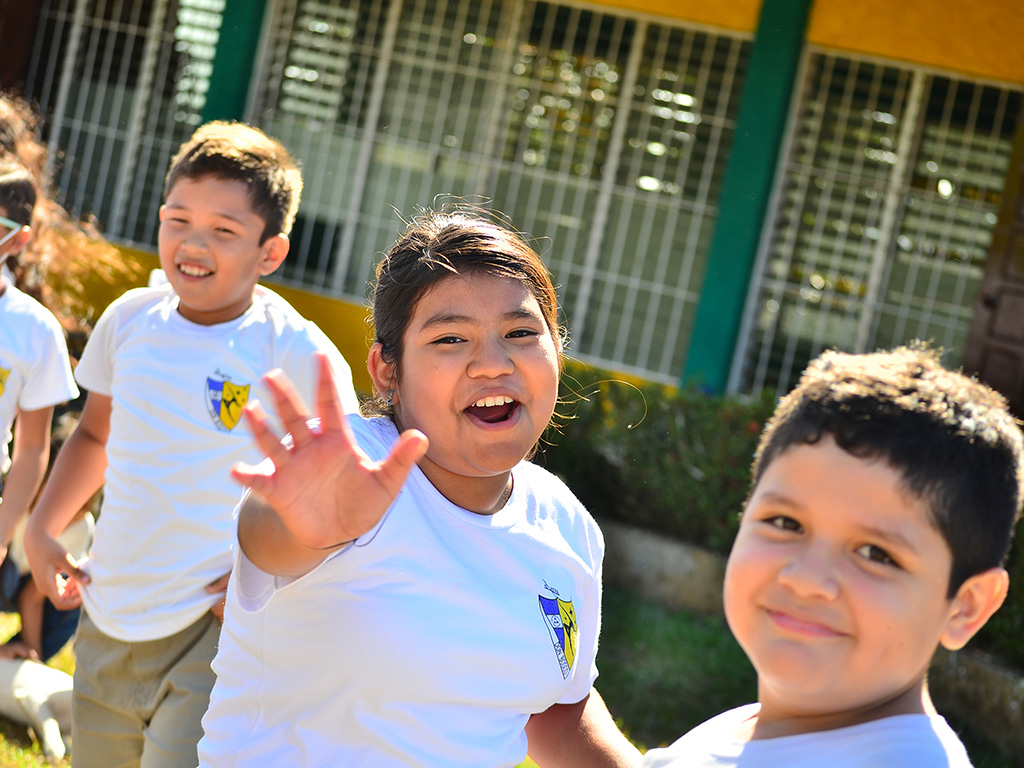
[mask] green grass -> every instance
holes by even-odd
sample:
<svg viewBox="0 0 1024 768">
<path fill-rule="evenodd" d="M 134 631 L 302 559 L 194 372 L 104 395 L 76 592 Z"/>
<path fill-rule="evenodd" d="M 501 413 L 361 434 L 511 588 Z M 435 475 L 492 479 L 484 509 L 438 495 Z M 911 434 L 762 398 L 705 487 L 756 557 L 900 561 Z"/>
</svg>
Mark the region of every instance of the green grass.
<svg viewBox="0 0 1024 768">
<path fill-rule="evenodd" d="M 613 588 L 606 588 L 601 642 L 598 657 L 599 678 L 596 685 L 625 732 L 642 749 L 665 745 L 713 715 L 756 699 L 756 677 L 745 656 L 720 616 L 699 616 L 686 612 L 672 612 L 654 603 Z"/>
<path fill-rule="evenodd" d="M 695 725 L 726 709 L 755 700 L 756 680 L 751 667 L 720 616 L 698 616 L 684 611 L 673 611 L 610 586 L 606 590 L 601 644 L 598 657 L 600 673 L 597 686 L 620 726 L 642 750 L 670 743 Z M 25 727 L 0 718 L 0 768 L 15 768 L 48 765 Z M 1022 764 L 951 719 L 951 725 L 960 732 L 977 768 L 1008 768 Z M 5 639 L 18 630 L 18 617 L 0 614 L 0 639 Z M 69 673 L 73 671 L 74 659 L 70 647 L 63 650 L 51 663 Z M 55 764 L 64 768 L 71 764 L 66 759 Z M 529 760 L 519 768 L 536 768 Z"/>
</svg>

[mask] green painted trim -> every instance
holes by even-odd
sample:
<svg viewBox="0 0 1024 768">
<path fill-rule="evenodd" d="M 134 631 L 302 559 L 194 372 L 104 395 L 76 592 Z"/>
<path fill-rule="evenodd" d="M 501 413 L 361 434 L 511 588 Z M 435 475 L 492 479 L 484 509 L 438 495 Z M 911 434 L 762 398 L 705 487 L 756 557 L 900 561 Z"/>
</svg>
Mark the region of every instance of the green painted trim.
<svg viewBox="0 0 1024 768">
<path fill-rule="evenodd" d="M 739 329 L 785 128 L 796 74 L 803 48 L 811 0 L 764 0 L 749 62 L 719 206 L 719 213 L 710 249 L 704 281 L 681 383 L 695 385 L 719 393 L 726 387 Z"/>
<path fill-rule="evenodd" d="M 206 101 L 202 111 L 203 123 L 213 120 L 240 120 L 244 118 L 249 84 L 252 79 L 256 53 L 259 44 L 265 5 L 261 0 L 226 0 Z"/>
</svg>

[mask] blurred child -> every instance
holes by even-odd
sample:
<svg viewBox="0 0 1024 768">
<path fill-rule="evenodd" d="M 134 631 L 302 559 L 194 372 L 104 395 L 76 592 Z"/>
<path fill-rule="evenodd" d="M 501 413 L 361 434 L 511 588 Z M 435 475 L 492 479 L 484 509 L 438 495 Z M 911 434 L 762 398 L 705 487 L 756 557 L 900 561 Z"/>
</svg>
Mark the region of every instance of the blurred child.
<svg viewBox="0 0 1024 768">
<path fill-rule="evenodd" d="M 619 732 L 594 686 L 600 617 L 602 538 L 596 523 L 560 480 L 526 460 L 552 417 L 558 389 L 563 339 L 555 290 L 539 256 L 514 232 L 478 217 L 455 213 L 426 213 L 410 225 L 378 266 L 373 295 L 374 342 L 367 363 L 378 397 L 362 417 L 343 418 L 328 368 L 322 367 L 318 428 L 308 424 L 306 406 L 279 371 L 266 377 L 291 441 L 278 443 L 259 408 L 247 409 L 259 446 L 271 461 L 259 467 L 239 465 L 233 474 L 255 492 L 239 509 L 239 547 L 216 668 L 218 676 L 199 749 L 202 767 L 261 766 L 376 768 L 423 766 L 486 768 L 518 765 L 528 754 L 544 768 L 627 768 L 641 755 Z"/>
<path fill-rule="evenodd" d="M 16 529 L 8 551 L 8 558 L 0 576 L 0 594 L 4 603 L 20 615 L 21 630 L 9 640 L 8 645 L 19 647 L 21 656 L 46 661 L 60 651 L 73 635 L 77 627 L 80 609 L 57 610 L 34 582 L 24 550 L 24 533 L 29 516 L 23 516 Z M 99 490 L 76 515 L 58 539 L 76 560 L 86 557 L 92 541 L 95 524 L 94 512 L 97 507 L 100 494 Z M 54 419 L 47 473 L 33 506 L 45 485 L 60 449 L 77 424 L 76 412 L 66 411 Z"/>
<path fill-rule="evenodd" d="M 17 652 L 36 658 L 47 657 L 42 646 L 42 599 L 28 600 L 22 606 L 17 595 L 19 582 L 18 567 L 8 555 L 8 548 L 43 480 L 50 453 L 51 424 L 55 406 L 79 396 L 73 377 L 63 330 L 54 316 L 38 302 L 15 287 L 8 276 L 0 273 L 0 440 L 0 471 L 4 471 L 0 509 L 0 605 L 5 610 L 27 609 L 28 636 L 19 639 L 29 642 Z M 32 175 L 13 156 L 0 154 L 0 262 L 22 251 L 32 239 L 32 225 L 37 196 Z M 9 447 L 13 436 L 13 451 Z"/>
<path fill-rule="evenodd" d="M 643 766 L 680 768 L 784 766 L 966 768 L 971 764 L 959 738 L 936 711 L 927 691 L 926 673 L 937 646 L 959 650 L 1003 603 L 1009 582 L 1004 563 L 1024 495 L 1024 449 L 1021 431 L 1002 397 L 985 386 L 941 367 L 936 354 L 924 348 L 901 348 L 895 351 L 856 355 L 828 352 L 811 364 L 794 390 L 781 401 L 760 442 L 753 468 L 753 485 L 727 565 L 724 589 L 725 617 L 758 674 L 758 702 L 713 717 L 667 748 L 648 751 Z"/>
<path fill-rule="evenodd" d="M 269 369 L 284 368 L 308 396 L 316 389 L 312 353 L 324 353 L 337 380 L 336 398 L 350 411 L 357 407 L 349 367 L 328 339 L 279 297 L 257 283 L 278 268 L 285 257 L 302 186 L 300 171 L 285 148 L 258 130 L 242 124 L 214 122 L 200 127 L 173 158 L 165 183 L 165 202 L 160 211 L 159 258 L 169 284 L 131 290 L 104 311 L 86 347 L 75 375 L 88 394 L 79 426 L 67 441 L 26 531 L 25 546 L 36 582 L 58 607 L 86 606 L 76 638 L 73 734 L 75 768 L 136 764 L 195 767 L 201 720 L 214 679 L 210 668 L 219 632 L 218 612 L 231 563 L 232 513 L 238 494 L 228 470 L 236 461 L 256 458 L 249 438 L 237 423 L 248 399 L 268 395 L 260 380 Z M 101 484 L 105 493 L 88 562 L 77 563 L 55 537 Z"/>
<path fill-rule="evenodd" d="M 90 220 L 76 220 L 55 200 L 49 174 L 47 148 L 37 135 L 39 117 L 23 99 L 10 92 L 0 92 L 0 156 L 11 155 L 28 170 L 35 184 L 37 195 L 31 238 L 21 252 L 10 256 L 4 263 L 18 289 L 38 300 L 54 314 L 70 337 L 73 358 L 79 353 L 92 321 L 92 298 L 86 288 L 86 281 L 106 280 L 110 282 L 127 277 L 128 267 L 120 251 L 102 238 L 95 223 Z"/>
</svg>

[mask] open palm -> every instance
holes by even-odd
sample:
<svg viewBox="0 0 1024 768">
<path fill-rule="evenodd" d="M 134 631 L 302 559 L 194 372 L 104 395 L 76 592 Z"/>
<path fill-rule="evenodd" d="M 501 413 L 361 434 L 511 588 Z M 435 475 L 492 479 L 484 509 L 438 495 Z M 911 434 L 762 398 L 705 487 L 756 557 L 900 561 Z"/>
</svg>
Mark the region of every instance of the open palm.
<svg viewBox="0 0 1024 768">
<path fill-rule="evenodd" d="M 289 436 L 283 442 L 270 430 L 268 414 L 257 402 L 246 407 L 245 414 L 257 443 L 269 460 L 255 466 L 240 463 L 231 470 L 234 477 L 261 497 L 271 507 L 298 542 L 312 549 L 326 549 L 354 539 L 373 528 L 398 494 L 412 467 L 427 450 L 427 438 L 414 429 L 403 433 L 387 458 L 375 462 L 357 445 L 338 398 L 332 371 L 326 357 L 319 355 L 319 365 L 316 419 L 312 419 L 304 403 L 284 373 L 276 369 L 263 378 L 274 398 L 277 413 Z"/>
</svg>

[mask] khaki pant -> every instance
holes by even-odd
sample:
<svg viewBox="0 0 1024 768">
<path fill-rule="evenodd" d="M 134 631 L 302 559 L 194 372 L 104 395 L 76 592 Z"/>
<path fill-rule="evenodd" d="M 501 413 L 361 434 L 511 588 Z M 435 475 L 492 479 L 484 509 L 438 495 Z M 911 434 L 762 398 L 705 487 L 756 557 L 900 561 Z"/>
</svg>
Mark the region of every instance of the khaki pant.
<svg viewBox="0 0 1024 768">
<path fill-rule="evenodd" d="M 72 768 L 194 768 L 198 765 L 197 744 L 202 735 L 201 719 L 207 708 L 215 677 L 211 669 L 221 625 L 210 613 L 178 634 L 159 640 L 130 643 L 104 636 L 83 611 L 75 641 L 76 667 L 72 708 Z"/>
</svg>

